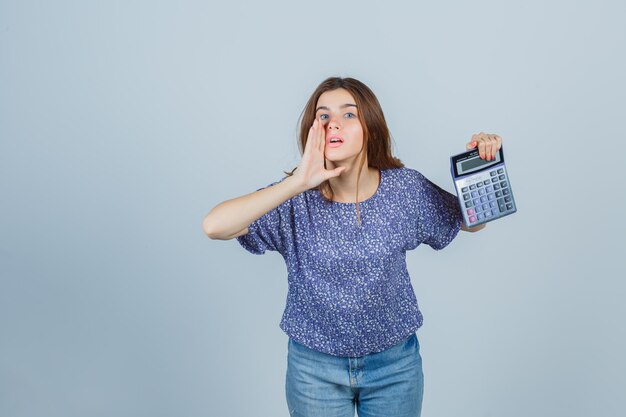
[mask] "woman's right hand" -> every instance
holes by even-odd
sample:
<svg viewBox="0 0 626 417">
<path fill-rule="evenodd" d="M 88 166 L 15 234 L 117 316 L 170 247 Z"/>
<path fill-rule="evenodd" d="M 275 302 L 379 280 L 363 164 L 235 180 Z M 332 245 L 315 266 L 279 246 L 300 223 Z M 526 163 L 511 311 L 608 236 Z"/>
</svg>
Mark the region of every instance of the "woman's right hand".
<svg viewBox="0 0 626 417">
<path fill-rule="evenodd" d="M 325 127 L 319 118 L 316 118 L 309 131 L 306 144 L 301 161 L 293 175 L 303 187 L 308 190 L 317 186 L 330 178 L 339 176 L 347 167 L 338 167 L 332 170 L 327 170 L 324 165 L 324 153 L 326 141 L 326 134 Z"/>
</svg>

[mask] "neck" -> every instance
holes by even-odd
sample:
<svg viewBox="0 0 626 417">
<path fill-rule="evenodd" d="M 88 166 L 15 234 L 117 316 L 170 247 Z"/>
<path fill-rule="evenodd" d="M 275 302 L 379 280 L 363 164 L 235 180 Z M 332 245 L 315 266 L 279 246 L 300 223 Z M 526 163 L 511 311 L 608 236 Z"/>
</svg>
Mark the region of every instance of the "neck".
<svg viewBox="0 0 626 417">
<path fill-rule="evenodd" d="M 334 193 L 333 200 L 340 202 L 353 202 L 357 201 L 357 178 L 358 180 L 358 201 L 363 201 L 375 194 L 379 184 L 379 176 L 378 169 L 369 167 L 366 159 L 359 175 L 359 167 L 356 161 L 350 164 L 343 164 L 340 162 L 327 161 L 327 169 L 333 169 L 342 166 L 347 167 L 340 176 L 328 179 Z"/>
</svg>

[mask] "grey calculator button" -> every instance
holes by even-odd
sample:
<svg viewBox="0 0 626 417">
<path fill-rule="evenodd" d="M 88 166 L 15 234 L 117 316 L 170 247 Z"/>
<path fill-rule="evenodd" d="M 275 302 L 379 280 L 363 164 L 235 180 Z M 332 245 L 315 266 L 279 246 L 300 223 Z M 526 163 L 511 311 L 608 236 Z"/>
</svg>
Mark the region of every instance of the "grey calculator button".
<svg viewBox="0 0 626 417">
<path fill-rule="evenodd" d="M 461 191 L 463 192 L 467 192 L 468 191 L 468 187 L 463 187 Z"/>
<path fill-rule="evenodd" d="M 500 185 L 498 184 L 494 184 L 493 187 L 494 190 L 498 190 L 500 189 Z"/>
<path fill-rule="evenodd" d="M 504 201 L 508 203 L 509 202 L 511 202 L 511 198 L 510 196 L 506 196 L 504 200 Z"/>
<path fill-rule="evenodd" d="M 502 193 L 501 191 L 497 191 L 495 194 L 495 195 L 497 198 L 502 197 Z"/>
<path fill-rule="evenodd" d="M 476 184 L 477 187 L 481 187 L 484 185 L 482 184 L 484 183 L 480 182 Z"/>
<path fill-rule="evenodd" d="M 463 197 L 465 201 L 469 200 L 470 199 L 470 195 L 468 194 L 463 194 Z"/>
<path fill-rule="evenodd" d="M 473 202 L 475 206 L 477 206 L 481 204 L 480 200 L 477 198 L 478 199 L 474 199 Z"/>
<path fill-rule="evenodd" d="M 486 203 L 488 201 L 487 196 L 484 196 L 480 197 L 481 202 Z"/>
<path fill-rule="evenodd" d="M 483 183 L 485 186 L 490 184 L 490 181 L 489 180 L 485 180 Z"/>
<path fill-rule="evenodd" d="M 502 174 L 504 171 L 504 169 L 502 168 L 498 169 L 497 172 L 498 174 Z"/>
<path fill-rule="evenodd" d="M 484 214 L 482 213 L 478 213 L 477 216 L 478 220 L 483 220 L 484 218 Z"/>
<path fill-rule="evenodd" d="M 503 191 L 503 195 L 505 195 L 505 196 L 510 194 L 510 190 L 508 188 L 506 189 L 501 190 Z"/>
<path fill-rule="evenodd" d="M 508 186 L 508 183 L 506 181 L 502 181 L 500 184 L 502 187 L 503 188 Z"/>
<path fill-rule="evenodd" d="M 493 208 L 497 207 L 497 203 L 494 201 L 492 201 L 489 203 L 491 208 Z"/>
<path fill-rule="evenodd" d="M 493 192 L 493 188 L 491 186 L 487 186 L 486 189 L 486 191 L 490 193 Z"/>
<path fill-rule="evenodd" d="M 491 217 L 492 213 L 491 210 L 487 210 L 489 211 L 485 211 L 484 213 L 486 217 Z"/>
<path fill-rule="evenodd" d="M 472 207 L 472 203 L 471 201 L 467 201 L 466 203 L 465 201 L 465 207 L 468 208 Z"/>
<path fill-rule="evenodd" d="M 506 176 L 505 178 L 505 175 L 501 175 L 497 178 L 499 178 L 499 180 L 505 180 Z"/>
<path fill-rule="evenodd" d="M 488 197 L 489 200 L 494 200 L 496 198 L 494 194 L 489 194 Z"/>
<path fill-rule="evenodd" d="M 489 210 L 489 205 L 487 204 L 483 204 L 482 207 L 484 211 Z"/>
<path fill-rule="evenodd" d="M 477 205 L 475 208 L 475 210 L 478 214 L 478 212 L 482 212 L 483 210 L 481 205 Z"/>
<path fill-rule="evenodd" d="M 471 194 L 473 198 L 479 197 L 478 196 L 478 192 L 476 191 L 472 191 Z"/>
<path fill-rule="evenodd" d="M 497 177 L 493 177 L 495 178 L 492 178 L 492 183 L 497 183 L 495 182 L 499 181 Z"/>
<path fill-rule="evenodd" d="M 505 205 L 505 203 L 503 199 L 498 199 L 498 203 L 499 209 L 500 212 L 504 212 L 506 210 Z"/>
<path fill-rule="evenodd" d="M 490 173 L 490 177 L 491 175 L 492 177 L 497 175 L 496 171 L 491 171 Z"/>
<path fill-rule="evenodd" d="M 472 190 L 476 189 L 476 186 L 473 184 L 469 186 L 470 190 Z"/>
<path fill-rule="evenodd" d="M 507 203 L 506 206 L 508 210 L 511 210 L 513 207 L 512 203 Z"/>
<path fill-rule="evenodd" d="M 482 189 L 482 188 L 478 190 L 480 196 L 481 195 L 485 195 L 485 189 Z"/>
</svg>

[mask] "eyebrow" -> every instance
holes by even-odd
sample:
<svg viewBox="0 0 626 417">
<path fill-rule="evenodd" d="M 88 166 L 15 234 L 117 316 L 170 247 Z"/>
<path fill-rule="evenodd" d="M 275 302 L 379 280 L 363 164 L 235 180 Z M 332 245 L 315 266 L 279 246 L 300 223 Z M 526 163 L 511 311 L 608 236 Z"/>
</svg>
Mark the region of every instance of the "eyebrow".
<svg viewBox="0 0 626 417">
<path fill-rule="evenodd" d="M 357 108 L 358 107 L 354 104 L 347 103 L 342 105 L 341 104 L 340 108 L 353 107 Z M 321 106 L 316 109 L 316 112 L 322 109 L 327 110 L 331 110 L 326 106 Z"/>
</svg>

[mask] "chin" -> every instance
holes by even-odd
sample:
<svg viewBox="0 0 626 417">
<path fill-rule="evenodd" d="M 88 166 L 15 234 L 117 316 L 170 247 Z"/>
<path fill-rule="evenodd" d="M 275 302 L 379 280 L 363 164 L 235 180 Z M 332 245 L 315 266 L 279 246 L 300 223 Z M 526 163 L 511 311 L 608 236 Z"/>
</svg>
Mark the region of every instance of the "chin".
<svg viewBox="0 0 626 417">
<path fill-rule="evenodd" d="M 350 155 L 346 156 L 342 155 L 334 155 L 330 156 L 326 154 L 325 155 L 325 159 L 334 163 L 347 163 L 356 162 L 359 156 L 358 154 L 354 155 Z"/>
</svg>

